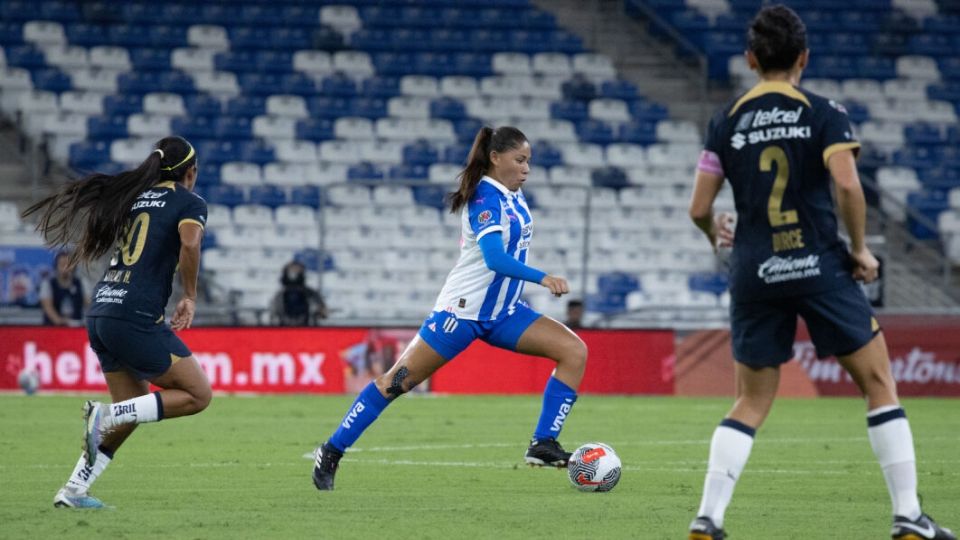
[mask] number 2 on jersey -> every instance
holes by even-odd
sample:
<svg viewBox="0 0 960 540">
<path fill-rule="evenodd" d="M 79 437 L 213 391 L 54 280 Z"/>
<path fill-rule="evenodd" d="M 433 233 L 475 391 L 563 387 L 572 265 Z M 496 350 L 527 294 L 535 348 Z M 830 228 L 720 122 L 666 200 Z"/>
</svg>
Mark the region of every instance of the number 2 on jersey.
<svg viewBox="0 0 960 540">
<path fill-rule="evenodd" d="M 768 202 L 768 218 L 772 227 L 794 224 L 799 221 L 797 210 L 782 211 L 782 204 L 789 177 L 789 162 L 784 150 L 776 146 L 770 146 L 761 151 L 759 167 L 761 172 L 770 172 L 776 163 L 776 175 L 771 193 Z"/>
<path fill-rule="evenodd" d="M 132 222 L 126 234 L 121 240 L 119 247 L 119 253 L 125 266 L 132 266 L 138 261 L 143 252 L 147 236 L 147 232 L 150 221 L 150 215 L 146 212 L 141 212 Z"/>
</svg>

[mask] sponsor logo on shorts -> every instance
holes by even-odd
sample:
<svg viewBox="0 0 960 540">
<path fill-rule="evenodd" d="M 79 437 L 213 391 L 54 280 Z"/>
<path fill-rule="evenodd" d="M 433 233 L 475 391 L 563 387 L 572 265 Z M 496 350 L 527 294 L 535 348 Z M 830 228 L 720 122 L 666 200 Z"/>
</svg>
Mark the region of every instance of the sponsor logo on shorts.
<svg viewBox="0 0 960 540">
<path fill-rule="evenodd" d="M 459 324 L 458 320 L 454 317 L 450 317 L 444 321 L 442 326 L 445 333 L 451 333 L 455 331 Z"/>
</svg>

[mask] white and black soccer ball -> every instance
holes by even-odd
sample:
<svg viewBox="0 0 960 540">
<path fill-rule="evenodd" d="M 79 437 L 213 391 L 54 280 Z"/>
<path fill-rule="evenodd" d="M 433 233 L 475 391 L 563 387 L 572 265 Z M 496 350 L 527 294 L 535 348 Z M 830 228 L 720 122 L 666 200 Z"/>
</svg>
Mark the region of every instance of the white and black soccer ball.
<svg viewBox="0 0 960 540">
<path fill-rule="evenodd" d="M 39 373 L 34 370 L 26 369 L 22 369 L 18 375 L 18 386 L 28 395 L 32 395 L 39 389 L 40 383 L 40 378 Z"/>
<path fill-rule="evenodd" d="M 579 447 L 573 452 L 568 464 L 568 473 L 571 483 L 580 491 L 594 491 L 603 492 L 612 490 L 617 484 L 621 475 L 621 460 L 611 447 L 602 443 L 589 443 Z"/>
</svg>

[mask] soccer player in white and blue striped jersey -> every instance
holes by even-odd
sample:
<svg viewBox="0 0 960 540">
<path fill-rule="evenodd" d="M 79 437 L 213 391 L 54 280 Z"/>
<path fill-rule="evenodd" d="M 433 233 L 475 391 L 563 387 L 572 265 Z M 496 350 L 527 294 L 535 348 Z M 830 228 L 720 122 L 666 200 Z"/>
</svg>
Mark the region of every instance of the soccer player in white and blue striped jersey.
<svg viewBox="0 0 960 540">
<path fill-rule="evenodd" d="M 359 395 L 332 436 L 317 449 L 313 480 L 319 490 L 332 490 L 340 458 L 392 401 L 424 380 L 478 339 L 495 346 L 525 354 L 550 358 L 558 365 L 546 385 L 540 417 L 524 459 L 529 464 L 565 467 L 570 456 L 556 440 L 577 397 L 576 390 L 584 375 L 587 353 L 586 345 L 564 325 L 533 310 L 520 300 L 525 281 L 542 285 L 558 296 L 569 293 L 565 278 L 549 275 L 526 264 L 532 233 L 532 218 L 521 188 L 529 172 L 530 145 L 523 133 L 514 127 L 494 128 L 484 127 L 477 134 L 464 169 L 459 176 L 460 187 L 449 196 L 451 211 L 461 215 L 462 231 L 460 258 L 448 277 L 431 314 L 424 322 L 417 335 L 392 368 L 369 384 Z"/>
</svg>

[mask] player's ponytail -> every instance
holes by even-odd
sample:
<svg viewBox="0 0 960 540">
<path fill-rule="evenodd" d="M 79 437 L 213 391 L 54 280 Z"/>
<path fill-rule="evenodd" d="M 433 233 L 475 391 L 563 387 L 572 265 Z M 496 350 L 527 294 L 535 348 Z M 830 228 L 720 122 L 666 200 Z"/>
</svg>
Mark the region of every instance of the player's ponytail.
<svg viewBox="0 0 960 540">
<path fill-rule="evenodd" d="M 464 207 L 473 195 L 481 179 L 488 171 L 490 167 L 490 152 L 502 152 L 519 148 L 528 140 L 525 135 L 517 128 L 509 126 L 502 126 L 495 130 L 485 125 L 478 131 L 468 156 L 466 166 L 458 176 L 459 188 L 446 196 L 452 213 L 457 213 Z"/>
<path fill-rule="evenodd" d="M 81 261 L 91 262 L 113 249 L 128 223 L 130 209 L 138 195 L 162 180 L 180 180 L 196 160 L 194 148 L 182 137 L 167 137 L 158 142 L 155 149 L 137 168 L 114 175 L 95 173 L 76 181 L 65 184 L 58 191 L 33 205 L 23 212 L 23 218 L 39 212 L 40 218 L 36 228 L 44 237 L 47 244 L 53 247 L 65 247 L 75 244 L 76 248 L 70 256 L 70 267 Z"/>
</svg>

